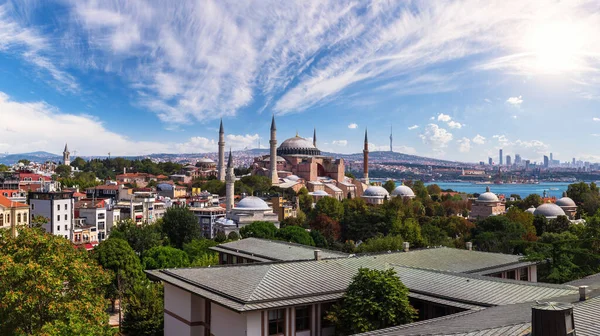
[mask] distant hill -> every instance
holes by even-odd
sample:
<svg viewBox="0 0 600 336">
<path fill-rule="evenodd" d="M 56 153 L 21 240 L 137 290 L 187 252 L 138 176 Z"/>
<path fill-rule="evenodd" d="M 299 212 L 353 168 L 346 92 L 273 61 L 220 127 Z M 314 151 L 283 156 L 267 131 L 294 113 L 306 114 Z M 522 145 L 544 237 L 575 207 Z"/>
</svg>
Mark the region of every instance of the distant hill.
<svg viewBox="0 0 600 336">
<path fill-rule="evenodd" d="M 39 151 L 35 152 L 23 153 L 16 154 L 12 154 L 4 155 L 0 156 L 0 163 L 10 165 L 15 163 L 22 159 L 25 159 L 31 161 L 37 162 L 41 162 L 52 161 L 57 162 L 62 160 L 62 156 L 47 152 L 43 151 Z"/>
</svg>

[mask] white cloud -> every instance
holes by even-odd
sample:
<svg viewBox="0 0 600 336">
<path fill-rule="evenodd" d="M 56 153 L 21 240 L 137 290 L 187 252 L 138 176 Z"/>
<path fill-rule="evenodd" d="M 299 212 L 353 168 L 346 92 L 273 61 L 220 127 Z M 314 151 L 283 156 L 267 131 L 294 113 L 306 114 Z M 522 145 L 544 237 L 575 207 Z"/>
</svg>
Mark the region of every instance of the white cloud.
<svg viewBox="0 0 600 336">
<path fill-rule="evenodd" d="M 354 129 L 358 128 L 358 125 L 356 123 L 352 123 L 348 125 L 349 130 L 350 129 Z"/>
<path fill-rule="evenodd" d="M 594 116 L 593 121 L 598 122 L 600 121 L 600 118 L 596 117 L 595 118 Z"/>
<path fill-rule="evenodd" d="M 442 128 L 435 124 L 428 124 L 425 128 L 423 133 L 419 135 L 423 142 L 424 143 L 430 145 L 435 150 L 439 150 L 442 148 L 447 147 L 448 143 L 453 140 L 453 135 L 446 130 Z"/>
<path fill-rule="evenodd" d="M 490 99 L 486 98 L 483 100 L 488 103 L 492 103 L 492 101 Z"/>
<path fill-rule="evenodd" d="M 347 140 L 334 140 L 333 142 L 332 140 L 332 145 L 339 146 L 347 146 L 348 142 Z"/>
<path fill-rule="evenodd" d="M 456 129 L 460 129 L 464 126 L 460 123 L 455 121 L 450 121 L 446 124 L 451 128 Z"/>
<path fill-rule="evenodd" d="M 401 145 L 399 146 L 393 146 L 394 153 L 395 152 L 396 152 L 408 154 L 417 154 L 417 150 L 413 147 Z"/>
<path fill-rule="evenodd" d="M 506 145 L 510 143 L 510 142 L 506 136 L 504 135 L 493 135 L 492 138 L 496 139 L 500 145 Z"/>
<path fill-rule="evenodd" d="M 188 153 L 213 152 L 217 150 L 216 135 L 214 140 L 198 136 L 190 138 L 183 142 L 163 141 L 135 141 L 124 135 L 106 129 L 102 122 L 88 115 L 63 113 L 57 108 L 42 101 L 36 102 L 20 102 L 12 100 L 9 96 L 0 91 L 0 107 L 3 123 L 0 127 L 0 150 L 15 153 L 35 151 L 46 151 L 59 154 L 67 141 L 71 150 L 76 150 L 78 155 L 107 155 L 109 151 L 113 155 L 135 155 L 157 153 Z M 255 135 L 227 135 L 226 141 L 227 145 L 235 150 L 244 148 L 255 143 L 259 137 Z"/>
<path fill-rule="evenodd" d="M 486 138 L 478 134 L 473 138 L 472 142 L 476 144 L 481 145 L 485 144 L 485 142 Z"/>
<path fill-rule="evenodd" d="M 459 150 L 461 153 L 465 153 L 470 152 L 471 148 L 471 140 L 465 137 L 464 137 L 461 139 L 456 141 L 459 143 Z"/>
<path fill-rule="evenodd" d="M 591 135 L 591 136 L 598 137 L 600 137 L 600 134 L 596 133 L 592 134 Z"/>
<path fill-rule="evenodd" d="M 409 127 L 408 126 L 408 130 L 414 130 L 420 127 L 418 125 L 414 125 Z"/>
<path fill-rule="evenodd" d="M 523 101 L 522 96 L 517 96 L 519 97 L 509 97 L 506 102 L 510 104 L 515 106 L 519 106 L 521 105 Z"/>
<path fill-rule="evenodd" d="M 441 113 L 437 116 L 437 120 L 440 121 L 447 122 L 451 121 L 451 117 L 448 115 Z"/>
</svg>

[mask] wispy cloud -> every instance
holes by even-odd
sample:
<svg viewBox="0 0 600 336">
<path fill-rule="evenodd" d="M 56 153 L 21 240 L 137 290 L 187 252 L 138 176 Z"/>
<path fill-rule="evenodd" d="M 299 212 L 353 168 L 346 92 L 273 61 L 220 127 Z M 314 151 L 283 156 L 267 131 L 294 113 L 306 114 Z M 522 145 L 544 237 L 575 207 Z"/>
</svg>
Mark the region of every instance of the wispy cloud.
<svg viewBox="0 0 600 336">
<path fill-rule="evenodd" d="M 356 123 L 352 123 L 348 125 L 349 130 L 350 129 L 354 129 L 358 128 L 358 125 Z"/>
<path fill-rule="evenodd" d="M 598 122 L 600 122 L 600 118 L 596 117 L 595 118 L 594 116 L 593 121 Z"/>
<path fill-rule="evenodd" d="M 347 146 L 348 142 L 347 140 L 334 140 L 333 142 L 332 140 L 332 145 L 339 146 Z"/>
<path fill-rule="evenodd" d="M 467 153 L 470 152 L 471 148 L 471 141 L 469 138 L 463 137 L 462 139 L 458 140 L 457 141 L 459 145 L 459 152 L 463 153 Z"/>
<path fill-rule="evenodd" d="M 515 106 L 520 106 L 523 102 L 522 96 L 517 96 L 519 97 L 514 96 L 516 97 L 509 97 L 506 101 L 507 103 L 512 105 Z"/>
<path fill-rule="evenodd" d="M 486 138 L 479 134 L 477 134 L 472 140 L 472 142 L 478 145 L 482 145 L 486 143 L 485 142 Z"/>
<path fill-rule="evenodd" d="M 420 127 L 417 125 L 412 125 L 414 126 L 410 126 L 409 125 L 408 130 L 414 130 Z"/>
</svg>

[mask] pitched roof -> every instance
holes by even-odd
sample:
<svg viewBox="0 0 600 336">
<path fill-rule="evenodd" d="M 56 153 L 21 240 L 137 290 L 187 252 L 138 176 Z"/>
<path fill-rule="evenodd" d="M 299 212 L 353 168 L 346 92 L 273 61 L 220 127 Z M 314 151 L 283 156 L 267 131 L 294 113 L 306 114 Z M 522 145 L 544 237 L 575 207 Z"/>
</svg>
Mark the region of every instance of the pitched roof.
<svg viewBox="0 0 600 336">
<path fill-rule="evenodd" d="M 13 201 L 4 196 L 0 195 L 0 205 L 6 208 L 12 208 L 14 207 L 19 208 L 28 207 L 30 206 L 26 204 Z"/>
<path fill-rule="evenodd" d="M 314 258 L 314 250 L 320 249 L 322 258 L 330 258 L 347 257 L 348 254 L 341 252 L 322 249 L 309 246 L 281 241 L 256 238 L 246 238 L 244 239 L 223 244 L 210 248 L 218 252 L 230 253 L 234 252 L 251 257 L 261 257 L 267 260 L 273 261 L 296 260 L 309 260 Z"/>
</svg>

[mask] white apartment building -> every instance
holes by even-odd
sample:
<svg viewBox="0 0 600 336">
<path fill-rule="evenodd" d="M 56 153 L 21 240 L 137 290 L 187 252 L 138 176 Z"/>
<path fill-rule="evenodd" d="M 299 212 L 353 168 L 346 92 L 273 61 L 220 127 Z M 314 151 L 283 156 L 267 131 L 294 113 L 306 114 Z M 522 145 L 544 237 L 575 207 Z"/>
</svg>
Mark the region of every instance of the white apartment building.
<svg viewBox="0 0 600 336">
<path fill-rule="evenodd" d="M 37 216 L 42 216 L 46 218 L 47 222 L 43 227 L 47 232 L 58 236 L 62 236 L 67 239 L 72 240 L 72 233 L 74 222 L 74 205 L 75 201 L 72 192 L 51 191 L 49 192 L 29 192 L 29 200 L 31 209 L 30 213 L 32 217 Z"/>
</svg>

